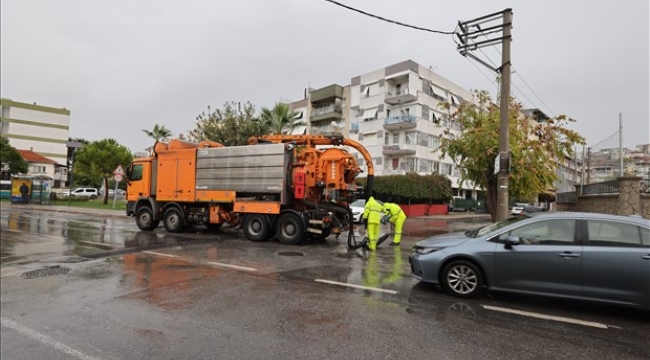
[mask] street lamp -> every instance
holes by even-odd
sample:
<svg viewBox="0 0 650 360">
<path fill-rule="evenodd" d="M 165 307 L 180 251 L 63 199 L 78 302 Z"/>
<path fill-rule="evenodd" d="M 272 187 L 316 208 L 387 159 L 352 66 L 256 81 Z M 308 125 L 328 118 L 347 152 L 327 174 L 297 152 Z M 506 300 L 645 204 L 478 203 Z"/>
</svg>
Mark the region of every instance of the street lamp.
<svg viewBox="0 0 650 360">
<path fill-rule="evenodd" d="M 72 168 L 74 161 L 75 154 L 77 149 L 82 147 L 83 143 L 75 141 L 67 141 L 66 145 L 68 149 L 67 165 L 69 182 L 68 185 L 68 206 L 70 206 L 72 192 L 71 185 L 72 187 L 73 177 Z"/>
</svg>

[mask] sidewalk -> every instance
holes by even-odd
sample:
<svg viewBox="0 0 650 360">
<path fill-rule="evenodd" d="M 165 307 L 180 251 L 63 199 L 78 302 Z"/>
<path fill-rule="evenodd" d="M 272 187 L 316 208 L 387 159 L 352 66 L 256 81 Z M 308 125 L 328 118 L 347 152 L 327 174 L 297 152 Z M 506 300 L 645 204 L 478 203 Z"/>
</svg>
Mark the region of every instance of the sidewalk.
<svg viewBox="0 0 650 360">
<path fill-rule="evenodd" d="M 46 211 L 67 213 L 80 214 L 90 214 L 117 217 L 127 217 L 124 210 L 97 209 L 68 206 L 42 205 L 36 204 L 12 204 L 4 201 L 0 203 L 0 211 L 20 209 L 31 210 Z"/>
</svg>

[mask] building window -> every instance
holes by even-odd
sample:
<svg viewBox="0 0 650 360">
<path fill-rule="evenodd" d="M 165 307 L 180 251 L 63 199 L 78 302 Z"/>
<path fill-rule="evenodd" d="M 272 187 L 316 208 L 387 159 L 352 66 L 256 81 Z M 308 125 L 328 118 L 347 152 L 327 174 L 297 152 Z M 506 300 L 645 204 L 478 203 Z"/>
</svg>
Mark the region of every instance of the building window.
<svg viewBox="0 0 650 360">
<path fill-rule="evenodd" d="M 383 161 L 383 158 L 381 157 L 376 158 L 372 159 L 374 160 L 375 164 L 379 166 L 382 165 Z"/>
<path fill-rule="evenodd" d="M 443 174 L 451 176 L 453 172 L 453 168 L 451 164 L 443 163 L 441 163 L 440 168 L 440 173 Z"/>
<path fill-rule="evenodd" d="M 433 149 L 437 149 L 439 146 L 439 138 L 436 136 L 429 134 L 428 139 L 428 147 Z"/>
<path fill-rule="evenodd" d="M 428 121 L 429 117 L 429 107 L 424 105 L 422 107 L 422 118 L 427 119 Z"/>
<path fill-rule="evenodd" d="M 405 133 L 405 144 L 409 145 L 411 144 L 415 144 L 416 142 L 416 132 L 409 132 Z"/>
<path fill-rule="evenodd" d="M 433 166 L 432 173 L 437 174 L 439 174 L 440 170 L 440 163 L 438 162 L 433 162 Z"/>
<path fill-rule="evenodd" d="M 418 159 L 419 164 L 418 171 L 421 172 L 429 173 L 431 170 L 431 160 L 425 159 Z"/>
<path fill-rule="evenodd" d="M 400 133 L 397 133 L 393 134 L 393 144 L 399 144 L 399 139 Z"/>
<path fill-rule="evenodd" d="M 384 138 L 384 145 L 389 145 L 389 134 L 387 133 L 385 133 Z"/>
<path fill-rule="evenodd" d="M 417 135 L 417 145 L 421 146 L 428 147 L 428 134 L 422 132 L 418 132 Z"/>
<path fill-rule="evenodd" d="M 46 171 L 46 170 L 45 166 L 32 166 L 32 172 L 35 173 L 45 173 Z"/>
</svg>

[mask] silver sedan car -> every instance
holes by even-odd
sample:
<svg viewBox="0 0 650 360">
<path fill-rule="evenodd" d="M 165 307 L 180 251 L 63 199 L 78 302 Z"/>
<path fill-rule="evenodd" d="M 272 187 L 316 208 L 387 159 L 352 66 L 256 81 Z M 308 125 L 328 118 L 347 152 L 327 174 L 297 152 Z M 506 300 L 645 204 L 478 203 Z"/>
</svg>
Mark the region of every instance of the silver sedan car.
<svg viewBox="0 0 650 360">
<path fill-rule="evenodd" d="M 484 289 L 594 301 L 619 305 L 650 309 L 650 220 L 635 216 L 620 216 L 594 213 L 544 212 L 515 217 L 472 231 L 434 236 L 420 241 L 413 246 L 410 261 L 413 276 L 420 281 L 437 284 L 453 295 L 461 297 L 474 297 Z"/>
</svg>

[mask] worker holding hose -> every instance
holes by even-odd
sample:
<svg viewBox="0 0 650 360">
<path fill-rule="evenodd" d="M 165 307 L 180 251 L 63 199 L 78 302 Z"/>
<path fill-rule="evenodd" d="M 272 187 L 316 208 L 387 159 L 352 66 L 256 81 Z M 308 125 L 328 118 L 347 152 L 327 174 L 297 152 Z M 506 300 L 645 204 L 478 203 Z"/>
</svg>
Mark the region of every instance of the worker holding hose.
<svg viewBox="0 0 650 360">
<path fill-rule="evenodd" d="M 384 214 L 384 207 L 374 199 L 371 195 L 365 205 L 364 210 L 362 217 L 366 223 L 367 232 L 368 238 L 368 249 L 372 251 L 376 250 L 377 242 L 379 237 L 380 225 L 380 221 Z"/>
<path fill-rule="evenodd" d="M 407 217 L 406 215 L 399 205 L 389 202 L 385 202 L 383 208 L 384 206 L 384 212 L 388 218 L 388 222 L 389 222 L 395 226 L 395 231 L 393 241 L 390 245 L 393 246 L 399 246 L 401 241 L 402 231 L 404 223 Z"/>
</svg>

